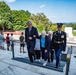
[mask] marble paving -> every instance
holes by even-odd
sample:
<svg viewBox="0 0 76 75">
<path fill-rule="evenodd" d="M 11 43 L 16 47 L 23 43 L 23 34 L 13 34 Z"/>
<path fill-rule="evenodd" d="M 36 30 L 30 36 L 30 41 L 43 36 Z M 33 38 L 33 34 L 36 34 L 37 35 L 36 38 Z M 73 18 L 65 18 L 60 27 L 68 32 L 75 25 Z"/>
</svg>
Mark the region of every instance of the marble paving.
<svg viewBox="0 0 76 75">
<path fill-rule="evenodd" d="M 12 60 L 12 52 L 10 51 L 5 50 L 4 52 L 4 50 L 0 50 L 0 75 L 65 75 L 65 72 L 60 72 L 48 69 L 43 68 L 29 64 L 20 62 L 18 61 Z M 74 51 L 74 54 L 72 54 L 70 68 L 69 75 L 76 75 L 76 58 L 73 57 L 76 55 Z M 19 53 L 19 45 L 16 45 L 15 43 L 15 56 L 18 57 L 22 57 L 23 58 L 28 57 L 27 51 L 25 47 L 25 49 L 26 53 Z M 6 49 L 6 46 L 5 47 Z M 74 49 L 75 51 L 75 48 Z M 65 71 L 65 68 L 64 69 Z"/>
</svg>

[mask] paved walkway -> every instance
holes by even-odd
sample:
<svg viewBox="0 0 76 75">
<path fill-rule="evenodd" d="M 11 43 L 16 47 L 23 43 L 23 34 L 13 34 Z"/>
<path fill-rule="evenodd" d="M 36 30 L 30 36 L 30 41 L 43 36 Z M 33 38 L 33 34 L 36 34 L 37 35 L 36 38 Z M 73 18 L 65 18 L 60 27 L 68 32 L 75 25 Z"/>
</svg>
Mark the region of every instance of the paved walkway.
<svg viewBox="0 0 76 75">
<path fill-rule="evenodd" d="M 34 66 L 30 64 L 30 65 L 26 63 L 21 63 L 23 62 L 16 61 L 12 59 L 12 52 L 10 51 L 5 50 L 4 52 L 4 50 L 0 50 L 0 75 L 65 75 L 65 69 L 64 67 L 64 72 L 60 72 L 48 69 L 43 68 L 36 66 Z M 75 53 L 74 55 L 75 51 L 73 54 L 72 57 L 71 62 L 69 75 L 76 75 L 76 58 L 73 57 L 76 55 Z M 25 49 L 26 53 L 19 53 L 19 44 L 16 45 L 15 43 L 15 56 L 18 57 L 22 57 L 23 58 L 28 57 L 26 47 Z M 73 49 L 75 50 L 75 48 Z M 6 48 L 6 45 L 5 46 Z"/>
<path fill-rule="evenodd" d="M 0 75 L 60 75 L 58 74 L 63 75 L 63 73 L 61 72 L 59 72 L 47 69 L 36 66 L 30 65 L 26 63 L 21 63 L 23 62 L 16 61 L 12 59 L 12 52 L 10 51 L 5 50 L 4 52 L 4 50 L 0 50 Z M 23 53 L 19 53 L 19 45 L 16 45 L 15 43 L 15 57 L 22 57 L 23 58 L 28 57 L 27 53 Z M 26 47 L 25 50 L 27 52 Z"/>
<path fill-rule="evenodd" d="M 73 49 L 72 53 L 70 66 L 69 75 L 76 75 L 76 57 L 75 59 L 76 53 L 76 47 L 73 47 Z"/>
</svg>

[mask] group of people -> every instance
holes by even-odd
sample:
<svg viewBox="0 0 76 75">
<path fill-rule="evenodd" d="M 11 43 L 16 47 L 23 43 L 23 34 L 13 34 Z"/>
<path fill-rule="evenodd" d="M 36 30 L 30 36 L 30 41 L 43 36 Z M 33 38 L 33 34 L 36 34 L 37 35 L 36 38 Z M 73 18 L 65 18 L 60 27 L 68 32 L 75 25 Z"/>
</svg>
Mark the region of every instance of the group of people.
<svg viewBox="0 0 76 75">
<path fill-rule="evenodd" d="M 27 24 L 28 27 L 25 29 L 25 42 L 27 45 L 28 54 L 30 62 L 34 62 L 34 60 L 39 61 L 40 61 L 41 57 L 44 61 L 43 66 L 47 65 L 47 63 L 51 62 L 49 61 L 53 62 L 54 58 L 55 55 L 56 63 L 56 67 L 57 69 L 60 65 L 60 59 L 61 51 L 65 51 L 66 45 L 66 33 L 61 30 L 62 29 L 62 25 L 64 24 L 60 23 L 57 23 L 57 25 L 58 31 L 52 33 L 52 31 L 48 31 L 48 34 L 45 33 L 47 32 L 43 30 L 41 34 L 42 35 L 39 35 L 37 30 L 33 25 L 32 27 L 32 22 L 30 21 L 28 21 Z"/>
<path fill-rule="evenodd" d="M 4 45 L 5 41 L 7 45 L 7 50 L 10 50 L 10 46 L 11 46 L 13 39 L 14 41 L 13 35 L 12 33 L 10 37 L 8 33 L 6 37 L 5 38 L 2 31 L 0 34 L 0 49 L 6 50 L 5 49 Z"/>
<path fill-rule="evenodd" d="M 41 57 L 44 61 L 43 66 L 47 65 L 47 63 L 52 62 L 53 62 L 54 58 L 56 59 L 56 67 L 57 69 L 60 65 L 60 60 L 61 52 L 66 50 L 66 34 L 63 30 L 62 32 L 62 25 L 64 24 L 60 23 L 57 23 L 57 26 L 58 30 L 54 32 L 50 31 L 49 30 L 47 35 L 45 30 L 44 29 L 41 33 L 41 35 L 38 34 L 37 27 L 36 29 L 33 25 L 32 27 L 32 23 L 33 22 L 29 21 L 27 23 L 27 28 L 25 28 L 25 36 L 24 38 L 24 34 L 22 31 L 20 38 L 19 36 L 20 44 L 20 54 L 21 52 L 26 53 L 24 50 L 25 43 L 27 46 L 28 55 L 30 62 L 34 62 L 34 59 L 36 61 L 40 61 L 41 59 Z M 12 41 L 14 40 L 13 35 L 12 33 L 10 37 L 8 33 L 5 39 L 2 32 L 0 34 L 0 48 L 2 46 L 4 41 L 6 40 L 7 45 L 7 49 L 8 51 L 11 44 L 12 46 Z"/>
<path fill-rule="evenodd" d="M 12 50 L 12 42 L 14 45 L 15 38 L 14 40 L 13 33 L 9 34 L 8 32 L 5 38 L 2 31 L 1 33 L 0 31 L 0 49 L 6 50 L 5 49 L 4 45 L 6 41 L 7 47 L 8 52 L 10 50 Z M 27 53 L 24 51 L 25 42 L 24 39 L 25 41 L 24 34 L 23 32 L 22 32 L 19 38 L 20 44 L 20 54 L 23 50 L 23 53 Z"/>
<path fill-rule="evenodd" d="M 5 38 L 2 31 L 0 34 L 0 49 L 1 49 L 5 50 L 4 45 L 5 41 L 7 45 L 7 50 L 10 51 L 8 50 L 12 50 L 12 42 L 14 45 L 15 38 L 14 40 L 13 33 L 9 34 L 8 32 Z M 25 42 L 24 39 L 25 41 L 24 34 L 23 32 L 22 32 L 19 38 L 20 44 L 20 54 L 23 50 L 23 53 L 27 53 L 24 51 Z"/>
</svg>

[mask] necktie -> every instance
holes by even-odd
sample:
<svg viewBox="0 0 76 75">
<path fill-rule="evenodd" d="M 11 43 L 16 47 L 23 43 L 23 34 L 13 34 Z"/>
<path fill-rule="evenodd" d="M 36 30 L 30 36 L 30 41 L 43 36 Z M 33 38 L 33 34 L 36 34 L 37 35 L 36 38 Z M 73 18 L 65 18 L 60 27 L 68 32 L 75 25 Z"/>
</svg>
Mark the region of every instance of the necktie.
<svg viewBox="0 0 76 75">
<path fill-rule="evenodd" d="M 29 36 L 31 32 L 31 28 L 29 28 Z"/>
<path fill-rule="evenodd" d="M 61 31 L 57 32 L 60 34 L 61 34 Z"/>
</svg>

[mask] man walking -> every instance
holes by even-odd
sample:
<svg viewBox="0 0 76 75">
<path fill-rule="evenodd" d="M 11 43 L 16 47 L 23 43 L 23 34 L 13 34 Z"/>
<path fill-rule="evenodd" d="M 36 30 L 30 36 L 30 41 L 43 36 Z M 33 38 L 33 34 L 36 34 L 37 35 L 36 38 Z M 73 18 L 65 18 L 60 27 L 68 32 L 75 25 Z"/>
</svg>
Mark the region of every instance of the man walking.
<svg viewBox="0 0 76 75">
<path fill-rule="evenodd" d="M 57 23 L 57 25 L 58 31 L 54 32 L 53 35 L 52 41 L 54 50 L 55 50 L 56 62 L 56 67 L 57 69 L 60 65 L 60 59 L 61 51 L 65 51 L 66 45 L 66 33 L 62 31 L 62 25 L 64 24 L 60 23 Z"/>
<path fill-rule="evenodd" d="M 25 42 L 27 45 L 28 54 L 30 61 L 30 62 L 34 62 L 33 61 L 35 58 L 35 51 L 34 53 L 35 41 L 36 37 L 38 37 L 38 32 L 36 28 L 32 26 L 32 22 L 30 21 L 27 22 L 28 27 L 25 29 Z"/>
</svg>

